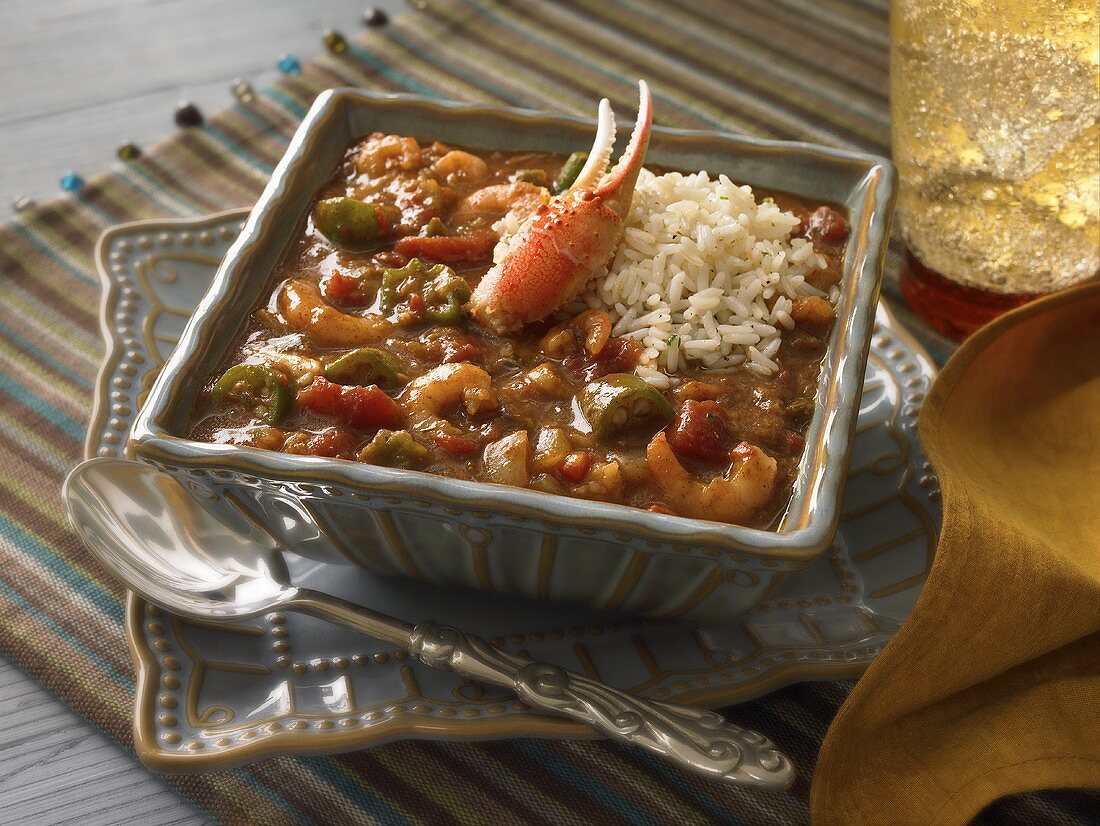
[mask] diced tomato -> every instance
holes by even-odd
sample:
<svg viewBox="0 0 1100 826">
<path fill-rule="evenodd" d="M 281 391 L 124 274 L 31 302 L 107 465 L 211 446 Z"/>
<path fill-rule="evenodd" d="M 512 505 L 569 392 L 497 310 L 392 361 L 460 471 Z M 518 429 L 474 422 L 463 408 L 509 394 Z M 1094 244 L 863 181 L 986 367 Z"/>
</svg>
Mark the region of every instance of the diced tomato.
<svg viewBox="0 0 1100 826">
<path fill-rule="evenodd" d="M 340 270 L 333 270 L 321 283 L 321 289 L 324 296 L 328 299 L 340 302 L 347 300 L 360 290 L 361 283 L 360 279 L 344 275 Z"/>
<path fill-rule="evenodd" d="M 602 369 L 609 373 L 627 373 L 632 372 L 639 362 L 643 351 L 642 346 L 633 338 L 611 337 L 597 357 Z"/>
<path fill-rule="evenodd" d="M 729 453 L 728 445 L 729 441 L 725 412 L 718 403 L 712 400 L 698 400 L 688 399 L 680 408 L 673 423 L 668 430 L 668 442 L 675 452 L 681 455 L 713 462 L 725 461 Z"/>
<path fill-rule="evenodd" d="M 325 415 L 335 415 L 339 405 L 341 385 L 331 382 L 318 375 L 309 385 L 298 392 L 297 399 L 301 405 L 314 412 Z"/>
<path fill-rule="evenodd" d="M 783 433 L 782 439 L 783 446 L 786 450 L 787 454 L 793 456 L 799 455 L 805 446 L 805 440 L 803 436 L 795 431 L 787 429 Z"/>
<path fill-rule="evenodd" d="M 569 356 L 562 361 L 563 367 L 574 377 L 587 382 L 612 373 L 631 373 L 639 362 L 643 349 L 637 341 L 628 338 L 611 337 L 594 360 L 583 353 Z"/>
<path fill-rule="evenodd" d="M 400 405 L 374 384 L 368 387 L 350 386 L 342 386 L 341 393 L 346 417 L 352 425 L 360 427 L 391 427 L 400 425 L 404 418 L 404 412 Z"/>
<path fill-rule="evenodd" d="M 310 434 L 302 434 L 302 438 L 296 441 L 292 449 L 287 448 L 288 452 L 294 452 L 309 455 L 327 457 L 349 456 L 353 454 L 357 441 L 354 435 L 344 428 L 334 427 Z"/>
<path fill-rule="evenodd" d="M 435 440 L 439 446 L 449 453 L 457 455 L 464 455 L 477 452 L 481 446 L 478 441 L 463 436 L 445 432 L 439 432 L 434 435 Z"/>
<path fill-rule="evenodd" d="M 468 235 L 452 236 L 411 236 L 400 239 L 394 246 L 395 251 L 406 256 L 425 259 L 436 263 L 453 264 L 469 264 L 481 262 L 489 258 L 497 241 L 497 236 L 493 232 L 484 231 Z"/>
<path fill-rule="evenodd" d="M 593 462 L 593 457 L 587 452 L 579 451 L 568 454 L 559 467 L 559 473 L 566 479 L 575 484 L 581 484 Z"/>
<path fill-rule="evenodd" d="M 814 242 L 818 242 L 828 245 L 836 245 L 843 241 L 848 235 L 848 225 L 844 218 L 836 211 L 826 206 L 821 206 L 806 219 L 802 221 L 805 236 Z"/>
<path fill-rule="evenodd" d="M 404 412 L 398 403 L 375 385 L 367 386 L 339 385 L 317 376 L 309 386 L 299 391 L 297 399 L 302 406 L 317 413 L 333 416 L 355 427 L 397 427 L 403 422 Z"/>
<path fill-rule="evenodd" d="M 422 296 L 418 293 L 412 293 L 408 298 L 408 304 L 410 312 L 418 316 L 422 314 L 424 309 L 424 302 Z"/>
<path fill-rule="evenodd" d="M 432 337 L 425 342 L 425 352 L 429 357 L 439 363 L 450 363 L 479 361 L 482 357 L 482 352 L 470 338 L 452 329 L 444 328 L 437 332 L 432 330 Z"/>
</svg>

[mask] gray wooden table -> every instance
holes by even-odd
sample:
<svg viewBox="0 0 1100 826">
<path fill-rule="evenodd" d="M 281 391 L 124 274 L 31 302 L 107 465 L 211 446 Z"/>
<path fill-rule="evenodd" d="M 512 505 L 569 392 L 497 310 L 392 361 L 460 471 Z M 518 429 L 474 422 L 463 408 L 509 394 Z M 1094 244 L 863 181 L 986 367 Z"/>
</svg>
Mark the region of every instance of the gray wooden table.
<svg viewBox="0 0 1100 826">
<path fill-rule="evenodd" d="M 57 193 L 59 179 L 69 168 L 88 178 L 113 162 L 116 146 L 128 140 L 145 145 L 172 131 L 175 104 L 187 98 L 207 113 L 230 104 L 230 81 L 240 75 L 257 84 L 273 77 L 280 53 L 290 52 L 303 59 L 320 50 L 321 31 L 332 26 L 350 34 L 359 29 L 365 6 L 372 5 L 396 14 L 403 6 L 402 0 L 309 0 L 11 0 L 2 0 L 0 14 L 0 221 L 10 216 L 14 197 L 24 194 L 41 201 Z M 0 657 L 0 824 L 154 824 L 158 826 L 202 824 L 210 822 L 155 775 L 6 660 Z"/>
</svg>

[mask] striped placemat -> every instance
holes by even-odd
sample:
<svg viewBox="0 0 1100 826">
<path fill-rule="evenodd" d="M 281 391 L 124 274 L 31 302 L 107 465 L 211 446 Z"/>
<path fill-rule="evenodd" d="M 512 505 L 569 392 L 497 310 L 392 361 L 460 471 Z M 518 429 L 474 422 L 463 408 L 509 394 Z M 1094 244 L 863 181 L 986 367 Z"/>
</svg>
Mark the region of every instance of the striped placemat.
<svg viewBox="0 0 1100 826">
<path fill-rule="evenodd" d="M 626 112 L 634 107 L 635 79 L 644 75 L 654 88 L 659 123 L 712 127 L 888 152 L 886 0 L 576 0 L 560 3 L 423 0 L 384 29 L 363 33 L 342 54 L 326 53 L 249 101 L 210 117 L 204 127 L 180 131 L 132 161 L 90 181 L 81 192 L 21 213 L 0 231 L 0 404 L 0 650 L 125 746 L 131 746 L 133 671 L 122 630 L 123 594 L 83 550 L 67 526 L 57 494 L 65 472 L 79 461 L 101 349 L 92 250 L 100 231 L 114 224 L 144 218 L 198 215 L 253 203 L 315 95 L 326 87 L 348 85 L 590 114 L 595 100 L 605 95 Z M 478 745 L 402 742 L 340 757 L 269 760 L 235 770 L 169 780 L 208 814 L 227 823 L 703 823 L 707 822 L 796 823 L 807 821 L 807 791 L 818 745 L 850 684 L 822 683 L 788 688 L 733 710 L 736 721 L 772 735 L 797 762 L 801 777 L 791 792 L 780 795 L 730 789 L 672 770 L 642 753 L 599 742 L 505 741 Z M 1082 793 L 1025 795 L 999 803 L 981 817 L 988 822 L 1083 822 L 1099 798 Z M 951 348 L 893 304 L 939 358 Z M 896 249 L 885 291 L 895 298 Z"/>
</svg>

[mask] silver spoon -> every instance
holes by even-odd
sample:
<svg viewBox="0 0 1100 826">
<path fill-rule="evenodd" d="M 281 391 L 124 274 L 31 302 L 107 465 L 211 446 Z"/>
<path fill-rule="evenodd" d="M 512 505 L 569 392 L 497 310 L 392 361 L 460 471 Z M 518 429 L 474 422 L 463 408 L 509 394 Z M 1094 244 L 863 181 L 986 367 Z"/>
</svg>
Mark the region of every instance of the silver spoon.
<svg viewBox="0 0 1100 826">
<path fill-rule="evenodd" d="M 68 474 L 62 493 L 73 527 L 98 559 L 130 588 L 149 601 L 184 616 L 207 620 L 228 620 L 251 617 L 275 610 L 296 610 L 329 620 L 405 649 L 431 667 L 453 671 L 469 679 L 514 690 L 532 709 L 576 720 L 613 739 L 645 748 L 692 772 L 737 784 L 770 789 L 789 788 L 795 773 L 791 762 L 764 736 L 729 723 L 713 712 L 640 698 L 574 672 L 507 652 L 476 636 L 429 621 L 412 624 L 326 594 L 292 585 L 282 551 L 270 536 L 249 522 L 230 528 L 171 477 L 146 465 L 122 459 L 100 458 L 84 462 Z"/>
</svg>

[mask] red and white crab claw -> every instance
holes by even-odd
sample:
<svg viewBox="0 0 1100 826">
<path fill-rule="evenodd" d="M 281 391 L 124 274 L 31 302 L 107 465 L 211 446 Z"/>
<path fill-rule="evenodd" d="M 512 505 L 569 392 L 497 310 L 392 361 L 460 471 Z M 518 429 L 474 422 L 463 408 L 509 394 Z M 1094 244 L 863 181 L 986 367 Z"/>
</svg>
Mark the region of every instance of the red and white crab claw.
<svg viewBox="0 0 1100 826">
<path fill-rule="evenodd" d="M 596 137 L 587 162 L 571 188 L 537 209 L 509 241 L 506 256 L 483 277 L 470 299 L 469 308 L 477 323 L 496 333 L 504 333 L 543 318 L 574 299 L 606 265 L 618 246 L 648 145 L 652 117 L 650 92 L 645 81 L 639 81 L 640 107 L 628 147 L 614 168 L 605 174 L 615 139 L 614 119 L 608 99 L 601 100 Z"/>
</svg>

